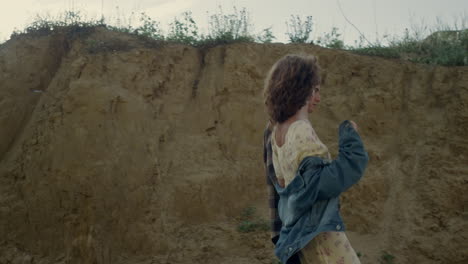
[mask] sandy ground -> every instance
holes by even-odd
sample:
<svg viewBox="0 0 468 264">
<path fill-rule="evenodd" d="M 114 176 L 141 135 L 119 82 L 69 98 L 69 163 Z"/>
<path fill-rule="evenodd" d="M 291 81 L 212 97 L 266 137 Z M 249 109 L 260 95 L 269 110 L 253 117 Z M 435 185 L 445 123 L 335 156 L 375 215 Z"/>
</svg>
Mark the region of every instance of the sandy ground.
<svg viewBox="0 0 468 264">
<path fill-rule="evenodd" d="M 319 136 L 335 155 L 337 151 L 337 127 L 342 120 L 353 119 L 360 125 L 361 133 L 370 155 L 369 167 L 362 181 L 342 196 L 342 209 L 351 242 L 364 263 L 378 263 L 383 256 L 394 256 L 393 263 L 468 263 L 467 243 L 468 239 L 467 187 L 468 179 L 468 67 L 437 67 L 356 55 L 308 45 L 260 44 L 240 44 L 200 48 L 152 43 L 129 36 L 101 30 L 72 35 L 26 36 L 11 40 L 0 47 L 0 263 L 247 263 L 275 263 L 268 232 L 258 228 L 252 232 L 238 232 L 246 208 L 257 208 L 248 220 L 261 222 L 269 218 L 262 160 L 262 133 L 266 118 L 262 102 L 263 79 L 270 66 L 288 52 L 316 54 L 323 69 L 322 101 L 319 110 L 310 117 Z"/>
</svg>

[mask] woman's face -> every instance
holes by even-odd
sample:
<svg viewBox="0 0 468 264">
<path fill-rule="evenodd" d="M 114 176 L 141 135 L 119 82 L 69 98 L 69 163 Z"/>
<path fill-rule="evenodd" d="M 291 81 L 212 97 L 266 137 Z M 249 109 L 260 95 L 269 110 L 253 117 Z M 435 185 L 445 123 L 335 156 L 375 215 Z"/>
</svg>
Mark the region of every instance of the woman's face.
<svg viewBox="0 0 468 264">
<path fill-rule="evenodd" d="M 320 97 L 320 85 L 317 85 L 317 86 L 313 88 L 312 94 L 309 98 L 307 102 L 308 104 L 308 113 L 311 113 L 317 108 L 321 98 Z"/>
</svg>

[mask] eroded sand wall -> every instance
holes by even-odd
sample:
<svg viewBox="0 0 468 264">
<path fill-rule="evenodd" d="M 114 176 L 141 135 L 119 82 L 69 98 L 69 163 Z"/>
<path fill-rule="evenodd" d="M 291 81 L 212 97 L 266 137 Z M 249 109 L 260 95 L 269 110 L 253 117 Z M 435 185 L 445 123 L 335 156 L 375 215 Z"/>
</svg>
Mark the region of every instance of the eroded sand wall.
<svg viewBox="0 0 468 264">
<path fill-rule="evenodd" d="M 462 263 L 467 260 L 466 246 L 468 225 L 466 220 L 468 142 L 466 138 L 468 126 L 468 67 L 435 67 L 354 55 L 307 45 L 259 44 L 237 44 L 198 49 L 181 45 L 145 46 L 129 36 L 100 30 L 72 41 L 60 35 L 44 37 L 24 37 L 2 44 L 0 52 L 0 263 L 132 263 L 272 263 L 272 251 L 267 232 L 239 233 L 236 229 L 238 216 L 244 207 L 257 206 L 261 218 L 268 218 L 262 158 L 262 133 L 266 118 L 262 105 L 263 79 L 271 64 L 287 53 L 310 53 L 318 56 L 323 72 L 322 102 L 318 111 L 310 117 L 319 135 L 335 157 L 337 150 L 337 126 L 344 118 L 357 121 L 371 158 L 368 170 L 363 180 L 344 195 L 342 209 L 354 248 L 363 254 L 363 263 L 375 263 L 384 250 L 395 256 L 399 263 Z M 111 50 L 89 49 L 96 43 L 116 43 Z M 121 43 L 128 43 L 128 48 L 119 49 Z"/>
</svg>

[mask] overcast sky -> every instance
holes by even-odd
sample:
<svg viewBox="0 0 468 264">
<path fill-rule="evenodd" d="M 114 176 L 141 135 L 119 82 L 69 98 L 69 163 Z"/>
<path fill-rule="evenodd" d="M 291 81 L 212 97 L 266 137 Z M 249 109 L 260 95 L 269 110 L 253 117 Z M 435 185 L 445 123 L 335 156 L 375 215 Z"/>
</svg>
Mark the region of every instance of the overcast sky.
<svg viewBox="0 0 468 264">
<path fill-rule="evenodd" d="M 386 34 L 402 34 L 405 28 L 410 28 L 415 25 L 435 25 L 437 18 L 449 25 L 456 23 L 460 26 L 462 20 L 465 20 L 465 29 L 468 25 L 468 0 L 331 0 L 187 0 L 0 0 L 0 41 L 8 39 L 14 28 L 23 29 L 27 23 L 32 21 L 36 14 L 54 14 L 72 9 L 84 11 L 87 17 L 99 18 L 103 14 L 106 18 L 113 19 L 119 17 L 123 19 L 130 17 L 131 12 L 139 13 L 144 12 L 161 23 L 162 29 L 167 29 L 167 24 L 176 16 L 185 11 L 192 11 L 195 20 L 200 28 L 206 28 L 208 17 L 207 12 L 212 14 L 217 12 L 218 6 L 222 6 L 224 13 L 229 13 L 234 5 L 238 8 L 245 7 L 250 14 L 256 33 L 267 27 L 272 27 L 277 42 L 287 42 L 285 21 L 292 15 L 312 16 L 314 23 L 313 37 L 317 38 L 325 32 L 330 32 L 332 27 L 338 27 L 346 43 L 351 44 L 360 37 L 357 31 L 349 22 L 356 26 L 371 41 Z"/>
</svg>

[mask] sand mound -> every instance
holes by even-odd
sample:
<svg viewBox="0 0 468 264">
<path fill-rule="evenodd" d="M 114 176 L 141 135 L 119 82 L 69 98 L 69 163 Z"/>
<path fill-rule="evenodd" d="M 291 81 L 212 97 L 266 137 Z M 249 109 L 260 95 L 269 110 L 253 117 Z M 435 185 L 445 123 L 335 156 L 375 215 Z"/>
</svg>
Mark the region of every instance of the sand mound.
<svg viewBox="0 0 468 264">
<path fill-rule="evenodd" d="M 395 263 L 467 263 L 466 243 L 468 236 L 467 205 L 468 161 L 468 67 L 435 67 L 354 55 L 309 45 L 257 44 L 237 44 L 198 49 L 181 45 L 152 44 L 130 36 L 98 29 L 73 38 L 65 34 L 38 37 L 26 36 L 11 40 L 0 47 L 0 263 L 272 263 L 273 257 L 268 231 L 245 233 L 237 231 L 243 209 L 253 206 L 257 208 L 255 219 L 268 219 L 265 183 L 262 160 L 262 133 L 266 118 L 262 105 L 263 78 L 271 65 L 285 54 L 303 52 L 317 55 L 323 70 L 322 102 L 319 110 L 311 119 L 320 137 L 336 155 L 337 126 L 343 119 L 354 119 L 359 125 L 371 158 L 368 170 L 363 180 L 344 195 L 342 208 L 351 240 L 363 263 L 376 263 L 385 251 L 395 257 Z"/>
</svg>

